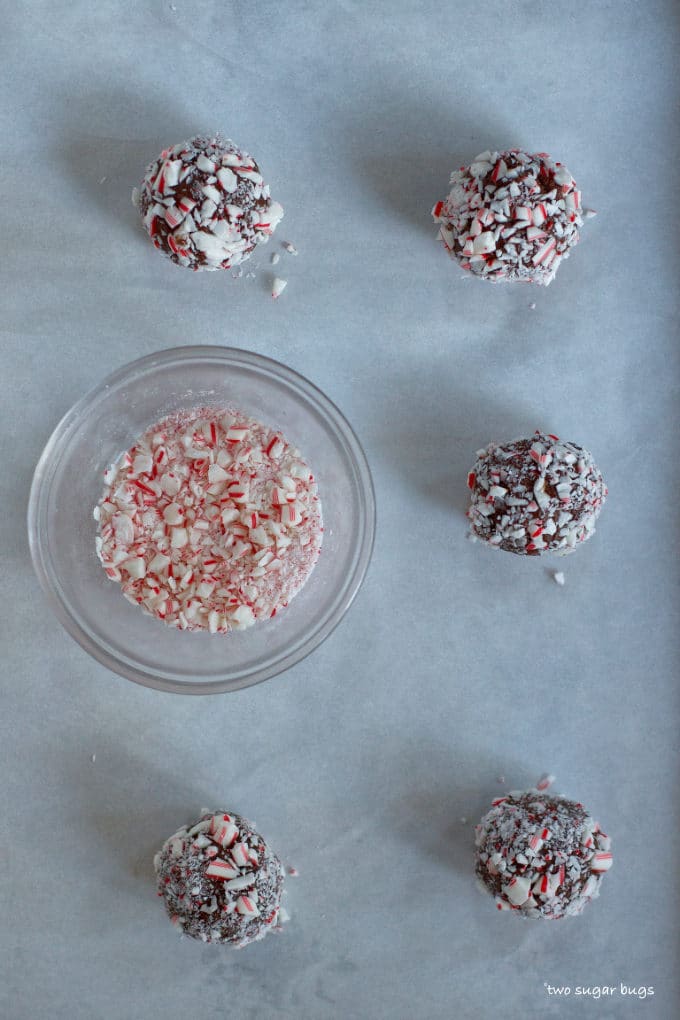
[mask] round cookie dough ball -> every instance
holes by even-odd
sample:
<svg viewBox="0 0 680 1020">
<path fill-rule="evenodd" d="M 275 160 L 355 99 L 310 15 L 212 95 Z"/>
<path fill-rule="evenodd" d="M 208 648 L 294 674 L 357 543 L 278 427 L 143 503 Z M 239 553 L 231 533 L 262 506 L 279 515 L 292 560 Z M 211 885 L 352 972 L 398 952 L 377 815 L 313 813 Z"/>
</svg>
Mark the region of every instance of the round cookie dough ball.
<svg viewBox="0 0 680 1020">
<path fill-rule="evenodd" d="M 499 910 L 512 910 L 530 918 L 555 919 L 580 914 L 588 902 L 598 896 L 603 874 L 612 866 L 611 841 L 581 804 L 562 797 L 532 790 L 524 792 L 512 792 L 493 801 L 493 806 L 476 828 L 476 872 L 484 888 L 493 895 Z"/>
<path fill-rule="evenodd" d="M 468 486 L 471 491 L 471 506 L 467 514 L 471 523 L 471 538 L 482 539 L 490 545 L 516 554 L 535 555 L 547 552 L 567 555 L 594 533 L 596 520 L 605 501 L 607 490 L 601 474 L 589 452 L 574 444 L 562 441 L 556 436 L 536 431 L 533 439 L 520 439 L 504 445 L 492 444 L 477 453 L 477 460 L 468 476 Z"/>
<path fill-rule="evenodd" d="M 159 895 L 163 897 L 169 918 L 184 934 L 203 941 L 227 944 L 238 948 L 261 939 L 279 924 L 284 873 L 280 861 L 248 821 L 236 814 L 224 812 L 207 812 L 191 827 L 184 826 L 168 839 L 154 859 Z"/>
<path fill-rule="evenodd" d="M 448 252 L 463 268 L 484 279 L 498 282 L 512 280 L 548 285 L 554 277 L 560 263 L 578 241 L 584 215 L 592 215 L 592 211 L 583 212 L 580 192 L 566 167 L 553 161 L 546 153 L 530 154 L 518 149 L 503 152 L 483 152 L 468 166 L 451 174 L 451 190 L 445 200 L 436 203 L 432 212 L 435 221 L 440 224 L 439 236 Z"/>
<path fill-rule="evenodd" d="M 282 206 L 271 199 L 269 187 L 265 185 L 255 160 L 232 142 L 217 136 L 208 137 L 198 136 L 164 151 L 147 169 L 141 188 L 133 190 L 133 200 L 142 216 L 144 225 L 155 247 L 178 265 L 197 270 L 228 269 L 247 259 L 257 245 L 268 240 L 283 216 Z"/>
</svg>

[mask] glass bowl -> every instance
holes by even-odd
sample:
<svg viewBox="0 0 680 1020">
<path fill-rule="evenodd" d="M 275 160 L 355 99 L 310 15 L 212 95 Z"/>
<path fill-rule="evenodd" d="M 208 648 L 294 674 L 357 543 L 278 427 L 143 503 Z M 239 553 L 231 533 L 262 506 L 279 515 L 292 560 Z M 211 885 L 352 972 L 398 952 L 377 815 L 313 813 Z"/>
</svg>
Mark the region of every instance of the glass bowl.
<svg viewBox="0 0 680 1020">
<path fill-rule="evenodd" d="M 134 361 L 108 377 L 64 416 L 46 445 L 35 471 L 29 502 L 28 524 L 31 553 L 38 577 L 60 622 L 87 652 L 110 669 L 135 682 L 165 691 L 201 694 L 238 690 L 283 672 L 316 648 L 337 626 L 358 592 L 371 556 L 375 527 L 375 500 L 370 472 L 361 445 L 339 409 L 312 383 L 280 363 L 244 350 L 213 346 L 191 346 L 167 350 Z M 93 510 L 103 492 L 103 471 L 151 425 L 174 410 L 204 405 L 234 406 L 276 429 L 301 450 L 317 479 L 325 526 L 321 556 L 303 588 L 281 613 L 242 632 L 214 635 L 171 629 L 126 601 L 118 584 L 108 579 L 96 555 Z"/>
</svg>

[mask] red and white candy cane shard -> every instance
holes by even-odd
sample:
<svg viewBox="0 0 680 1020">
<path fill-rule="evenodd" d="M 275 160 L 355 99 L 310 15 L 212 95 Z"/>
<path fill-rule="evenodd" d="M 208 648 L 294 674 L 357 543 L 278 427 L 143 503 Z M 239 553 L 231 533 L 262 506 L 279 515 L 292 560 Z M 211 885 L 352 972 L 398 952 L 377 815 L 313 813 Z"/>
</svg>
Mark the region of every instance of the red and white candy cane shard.
<svg viewBox="0 0 680 1020">
<path fill-rule="evenodd" d="M 215 856 L 210 862 L 206 870 L 206 875 L 211 878 L 225 881 L 236 877 L 239 873 L 238 868 L 226 861 Z"/>
<path fill-rule="evenodd" d="M 249 854 L 247 845 L 243 843 L 235 843 L 231 849 L 231 856 L 235 863 L 240 867 L 244 867 L 248 865 L 249 861 Z"/>
<path fill-rule="evenodd" d="M 541 778 L 536 785 L 536 789 L 540 791 L 545 791 L 553 785 L 555 781 L 555 776 L 548 774 L 544 774 Z"/>
<path fill-rule="evenodd" d="M 530 891 L 530 884 L 529 879 L 519 876 L 515 876 L 507 885 L 503 886 L 503 893 L 511 903 L 518 906 L 522 904 L 528 899 Z"/>
<path fill-rule="evenodd" d="M 603 872 L 608 870 L 611 868 L 613 861 L 613 857 L 611 852 L 606 852 L 603 851 L 595 853 L 591 863 L 591 867 L 594 872 Z"/>
<path fill-rule="evenodd" d="M 237 901 L 236 908 L 240 914 L 250 918 L 259 916 L 259 912 L 257 904 L 252 897 L 241 895 Z"/>
<path fill-rule="evenodd" d="M 121 583 L 126 597 L 169 625 L 184 630 L 206 630 L 216 634 L 249 626 L 259 619 L 269 619 L 298 592 L 318 558 L 323 531 L 319 500 L 312 472 L 280 434 L 237 412 L 201 408 L 191 412 L 181 412 L 153 426 L 106 474 L 107 487 L 95 515 L 100 527 L 95 549 L 110 579 Z"/>
</svg>

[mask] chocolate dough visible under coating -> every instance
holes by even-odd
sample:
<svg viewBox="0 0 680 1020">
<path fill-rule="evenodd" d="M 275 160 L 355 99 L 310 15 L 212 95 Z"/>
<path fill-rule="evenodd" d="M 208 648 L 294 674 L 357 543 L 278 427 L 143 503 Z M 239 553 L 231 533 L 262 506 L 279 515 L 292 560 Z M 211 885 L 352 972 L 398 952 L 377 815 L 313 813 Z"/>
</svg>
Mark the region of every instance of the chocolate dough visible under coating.
<svg viewBox="0 0 680 1020">
<path fill-rule="evenodd" d="M 170 920 L 186 935 L 207 942 L 217 942 L 239 947 L 260 939 L 278 925 L 283 887 L 283 868 L 278 858 L 246 819 L 231 812 L 207 812 L 189 829 L 185 826 L 168 839 L 154 861 L 157 877 L 159 895 L 163 897 Z M 214 860 L 224 861 L 236 875 L 227 880 L 208 876 L 206 870 Z M 220 825 L 229 826 L 228 833 L 234 828 L 237 832 L 226 846 L 219 843 Z M 230 851 L 237 846 L 243 847 L 242 853 L 250 852 L 251 856 L 245 864 L 238 865 Z M 243 896 L 257 912 L 256 917 L 241 913 L 244 906 Z"/>
<path fill-rule="evenodd" d="M 594 533 L 596 520 L 605 501 L 607 490 L 601 474 L 589 452 L 576 445 L 537 431 L 532 439 L 521 439 L 502 445 L 493 443 L 477 453 L 477 460 L 468 477 L 468 485 L 471 490 L 471 506 L 468 512 L 473 536 L 482 539 L 491 545 L 517 554 L 536 555 L 545 552 L 568 553 Z"/>
<path fill-rule="evenodd" d="M 598 896 L 602 873 L 611 866 L 610 841 L 580 803 L 532 790 L 524 792 L 512 792 L 498 800 L 476 828 L 477 863 L 476 872 L 483 885 L 496 899 L 498 908 L 519 911 L 526 917 L 554 919 L 579 914 L 590 900 Z"/>
<path fill-rule="evenodd" d="M 269 187 L 264 184 L 256 160 L 230 142 L 218 136 L 206 137 L 199 136 L 164 151 L 147 169 L 138 197 L 138 206 L 145 226 L 154 245 L 176 264 L 197 270 L 231 269 L 248 257 L 258 243 L 266 242 L 283 215 L 282 207 L 270 197 Z"/>
</svg>

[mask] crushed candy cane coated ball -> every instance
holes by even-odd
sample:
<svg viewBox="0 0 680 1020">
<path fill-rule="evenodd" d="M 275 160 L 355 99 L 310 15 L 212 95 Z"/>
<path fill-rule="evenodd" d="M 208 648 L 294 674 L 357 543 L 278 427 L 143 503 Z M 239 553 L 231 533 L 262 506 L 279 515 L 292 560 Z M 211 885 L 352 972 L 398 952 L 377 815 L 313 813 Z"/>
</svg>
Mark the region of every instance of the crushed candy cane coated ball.
<svg viewBox="0 0 680 1020">
<path fill-rule="evenodd" d="M 583 211 L 580 193 L 570 172 L 562 164 L 554 162 L 546 153 L 531 154 L 515 149 L 499 153 L 487 151 L 479 155 L 470 165 L 452 173 L 450 181 L 451 190 L 445 200 L 436 203 L 431 214 L 440 226 L 438 235 L 450 255 L 466 270 L 481 278 L 493 281 L 519 281 L 547 285 L 552 281 L 561 261 L 578 241 L 584 216 L 594 215 L 593 210 Z"/>
<path fill-rule="evenodd" d="M 133 190 L 133 202 L 137 205 L 150 238 L 157 249 L 178 265 L 197 270 L 229 269 L 247 259 L 258 244 L 266 242 L 283 216 L 282 206 L 271 199 L 269 186 L 265 185 L 255 160 L 231 142 L 218 136 L 199 137 L 165 150 L 147 169 L 141 188 Z"/>
<path fill-rule="evenodd" d="M 224 812 L 206 812 L 193 827 L 184 826 L 168 839 L 154 859 L 159 895 L 163 898 L 170 921 L 184 934 L 207 943 L 222 943 L 238 948 L 263 938 L 268 933 L 279 928 L 285 914 L 281 906 L 284 872 L 280 861 L 248 821 L 236 814 Z"/>
<path fill-rule="evenodd" d="M 511 910 L 525 917 L 539 919 L 557 919 L 580 914 L 588 903 L 599 895 L 603 874 L 612 866 L 611 841 L 581 804 L 557 795 L 531 790 L 524 792 L 514 791 L 493 801 L 492 807 L 476 828 L 476 873 L 486 891 L 493 894 L 498 910 Z"/>
<path fill-rule="evenodd" d="M 471 491 L 471 506 L 467 514 L 471 523 L 471 538 L 482 540 L 494 547 L 522 555 L 536 555 L 547 553 L 568 554 L 595 532 L 595 522 L 607 497 L 607 490 L 601 474 L 589 452 L 574 444 L 562 441 L 556 436 L 537 431 L 532 439 L 522 439 L 503 445 L 493 443 L 477 452 L 477 460 L 468 476 L 468 486 Z"/>
<path fill-rule="evenodd" d="M 108 578 L 120 584 L 126 599 L 174 628 L 222 633 L 245 628 L 276 615 L 304 585 L 319 556 L 323 531 L 320 503 L 313 474 L 298 450 L 279 433 L 236 410 L 204 407 L 176 413 L 153 426 L 105 472 L 106 490 L 93 514 L 100 524 L 95 547 Z"/>
</svg>

